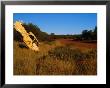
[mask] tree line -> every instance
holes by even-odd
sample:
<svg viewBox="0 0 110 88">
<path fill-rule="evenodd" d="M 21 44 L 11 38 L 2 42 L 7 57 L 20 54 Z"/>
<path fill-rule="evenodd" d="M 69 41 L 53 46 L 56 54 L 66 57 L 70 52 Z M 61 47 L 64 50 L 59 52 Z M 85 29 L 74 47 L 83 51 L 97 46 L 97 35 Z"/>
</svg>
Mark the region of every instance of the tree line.
<svg viewBox="0 0 110 88">
<path fill-rule="evenodd" d="M 97 27 L 93 28 L 95 29 L 89 30 L 83 30 L 81 34 L 77 34 L 69 35 L 70 34 L 64 35 L 56 35 L 53 33 L 50 34 L 50 37 L 53 39 L 57 39 L 62 38 L 67 39 L 80 40 L 80 41 L 83 40 L 97 40 Z"/>
<path fill-rule="evenodd" d="M 93 28 L 95 29 L 89 30 L 83 30 L 81 34 L 73 35 L 75 34 L 71 35 L 67 34 L 68 35 L 57 35 L 54 33 L 49 34 L 45 32 L 41 31 L 41 30 L 38 26 L 33 24 L 34 23 L 27 23 L 29 24 L 23 23 L 23 25 L 27 32 L 32 32 L 36 37 L 39 41 L 55 41 L 53 40 L 62 38 L 67 39 L 80 40 L 80 41 L 83 40 L 97 40 L 97 27 Z M 22 41 L 22 37 L 15 29 L 14 31 L 14 40 L 17 41 Z"/>
</svg>

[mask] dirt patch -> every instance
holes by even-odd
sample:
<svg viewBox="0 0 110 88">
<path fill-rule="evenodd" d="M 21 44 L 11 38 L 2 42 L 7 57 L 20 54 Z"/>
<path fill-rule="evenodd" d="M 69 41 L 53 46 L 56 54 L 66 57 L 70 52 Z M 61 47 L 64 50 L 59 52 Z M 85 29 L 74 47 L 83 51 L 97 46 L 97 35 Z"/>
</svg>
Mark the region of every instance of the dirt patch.
<svg viewBox="0 0 110 88">
<path fill-rule="evenodd" d="M 63 44 L 70 46 L 70 45 L 83 50 L 84 49 L 96 49 L 97 47 L 97 43 L 92 43 L 88 42 L 90 43 L 81 41 L 77 41 L 70 39 L 58 39 L 55 41 L 58 41 L 62 43 Z"/>
</svg>

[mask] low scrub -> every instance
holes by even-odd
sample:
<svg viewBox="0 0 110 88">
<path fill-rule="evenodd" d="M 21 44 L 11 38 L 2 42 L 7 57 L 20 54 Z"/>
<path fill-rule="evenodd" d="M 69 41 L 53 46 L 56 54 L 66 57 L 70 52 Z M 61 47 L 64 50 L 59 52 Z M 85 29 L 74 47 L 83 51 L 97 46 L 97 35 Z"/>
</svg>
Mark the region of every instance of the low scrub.
<svg viewBox="0 0 110 88">
<path fill-rule="evenodd" d="M 88 50 L 90 51 L 83 52 L 77 49 L 71 49 L 70 47 L 64 46 L 57 46 L 51 49 L 49 49 L 49 44 L 47 49 L 44 47 L 42 47 L 42 53 L 41 51 L 37 53 L 31 50 L 25 48 L 21 48 L 19 47 L 17 42 L 14 42 L 14 75 L 96 75 L 97 73 L 97 51 L 93 49 Z M 46 51 L 43 51 L 44 50 Z"/>
<path fill-rule="evenodd" d="M 67 59 L 65 60 L 71 59 L 78 60 L 82 60 L 85 59 L 83 60 L 87 59 L 96 58 L 96 52 L 97 54 L 96 50 L 94 50 L 92 49 L 86 52 L 82 52 L 78 49 L 71 49 L 68 47 L 60 46 L 62 47 L 57 47 L 53 50 L 51 50 L 48 52 L 49 56 L 53 57 L 54 59 L 54 57 L 60 59 L 64 59 L 62 60 Z"/>
</svg>

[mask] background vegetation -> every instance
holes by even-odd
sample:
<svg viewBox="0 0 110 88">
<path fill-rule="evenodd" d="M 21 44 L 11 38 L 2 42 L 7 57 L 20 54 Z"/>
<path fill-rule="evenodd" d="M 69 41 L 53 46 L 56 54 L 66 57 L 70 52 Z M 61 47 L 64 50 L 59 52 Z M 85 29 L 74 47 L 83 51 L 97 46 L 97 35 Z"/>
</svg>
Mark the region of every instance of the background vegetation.
<svg viewBox="0 0 110 88">
<path fill-rule="evenodd" d="M 34 33 L 34 35 L 39 39 L 37 40 L 44 41 L 54 41 L 56 39 L 65 38 L 63 39 L 68 39 L 83 40 L 92 40 L 90 41 L 94 40 L 97 40 L 97 27 L 96 27 L 92 30 L 83 30 L 81 34 L 73 35 L 75 34 L 71 35 L 70 34 L 64 35 L 55 35 L 55 33 L 48 34 L 48 33 L 41 31 L 39 27 L 38 26 L 31 23 L 26 24 L 24 23 L 23 25 L 28 33 L 29 32 L 32 31 L 30 32 Z M 22 40 L 22 36 L 16 31 L 14 29 L 14 40 L 18 41 Z"/>
</svg>

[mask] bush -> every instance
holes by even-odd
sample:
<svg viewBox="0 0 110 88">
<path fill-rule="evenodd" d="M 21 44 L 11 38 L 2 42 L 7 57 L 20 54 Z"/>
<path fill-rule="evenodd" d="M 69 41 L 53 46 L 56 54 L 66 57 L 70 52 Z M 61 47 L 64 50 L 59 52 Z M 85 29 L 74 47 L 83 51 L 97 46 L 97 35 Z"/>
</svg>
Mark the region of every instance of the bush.
<svg viewBox="0 0 110 88">
<path fill-rule="evenodd" d="M 53 50 L 51 50 L 47 53 L 52 57 L 60 59 L 64 59 L 68 60 L 69 59 L 80 60 L 85 59 L 96 58 L 96 50 L 91 50 L 85 53 L 82 52 L 78 49 L 71 49 L 68 47 L 63 46 L 61 47 L 57 47 Z"/>
</svg>

